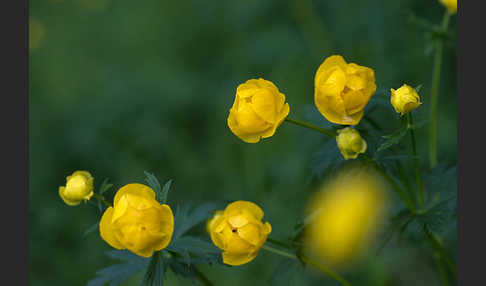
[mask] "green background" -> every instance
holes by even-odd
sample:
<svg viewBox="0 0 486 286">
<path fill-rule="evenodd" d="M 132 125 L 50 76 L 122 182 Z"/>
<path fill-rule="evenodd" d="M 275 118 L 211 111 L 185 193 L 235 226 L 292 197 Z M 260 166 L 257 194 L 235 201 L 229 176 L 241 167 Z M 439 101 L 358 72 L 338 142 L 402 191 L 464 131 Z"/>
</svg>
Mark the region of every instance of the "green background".
<svg viewBox="0 0 486 286">
<path fill-rule="evenodd" d="M 274 136 L 255 144 L 244 143 L 230 132 L 226 120 L 238 85 L 251 78 L 261 77 L 274 82 L 285 95 L 290 106 L 290 117 L 307 121 L 323 127 L 332 126 L 317 111 L 313 103 L 313 79 L 315 71 L 325 58 L 333 54 L 343 55 L 345 59 L 374 69 L 379 93 L 389 96 L 389 87 L 397 88 L 406 83 L 415 86 L 422 84 L 421 95 L 423 104 L 416 112 L 416 120 L 425 120 L 428 113 L 433 54 L 428 51 L 430 42 L 421 28 L 409 20 L 410 11 L 438 25 L 445 10 L 437 0 L 387 1 L 233 0 L 229 1 L 191 0 L 184 1 L 134 0 L 40 0 L 30 2 L 30 17 L 42 26 L 40 34 L 36 26 L 31 28 L 29 131 L 30 148 L 29 213 L 29 277 L 31 285 L 85 285 L 99 269 L 115 263 L 103 254 L 111 249 L 95 232 L 83 238 L 82 233 L 100 218 L 96 208 L 88 204 L 72 207 L 66 206 L 58 196 L 58 187 L 65 184 L 65 178 L 76 170 L 88 170 L 95 177 L 95 188 L 107 177 L 114 185 L 114 190 L 130 182 L 144 182 L 144 170 L 153 172 L 163 184 L 170 178 L 174 180 L 168 201 L 172 205 L 217 201 L 250 200 L 261 206 L 273 227 L 272 236 L 283 239 L 291 234 L 315 185 L 311 179 L 315 156 L 328 140 L 324 135 L 286 123 L 281 124 Z M 360 285 L 439 285 L 435 266 L 421 249 L 405 244 L 388 247 L 383 255 L 369 257 L 344 275 Z M 311 270 L 300 273 L 274 273 L 282 259 L 263 250 L 254 261 L 241 267 L 201 266 L 202 270 L 215 285 L 270 285 L 274 276 L 289 277 L 283 285 L 338 285 L 334 281 Z M 457 141 L 457 70 L 455 36 L 457 17 L 453 15 L 450 26 L 453 38 L 445 44 L 440 92 L 438 151 L 440 161 L 455 164 Z M 398 125 L 392 106 L 381 107 L 374 119 L 390 134 Z M 427 127 L 417 130 L 418 150 L 423 166 L 427 163 Z M 189 285 L 189 281 L 168 275 L 166 285 Z M 138 285 L 141 274 L 128 281 L 124 285 Z"/>
</svg>

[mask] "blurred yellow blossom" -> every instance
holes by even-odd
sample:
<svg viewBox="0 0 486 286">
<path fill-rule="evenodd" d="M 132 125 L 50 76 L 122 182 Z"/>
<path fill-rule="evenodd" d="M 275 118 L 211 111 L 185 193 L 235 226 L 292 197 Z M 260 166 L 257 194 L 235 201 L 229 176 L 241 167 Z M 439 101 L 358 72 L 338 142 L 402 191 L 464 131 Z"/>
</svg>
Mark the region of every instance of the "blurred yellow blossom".
<svg viewBox="0 0 486 286">
<path fill-rule="evenodd" d="M 357 125 L 361 119 L 364 113 L 364 109 L 371 97 L 375 93 L 376 89 L 374 71 L 370 68 L 358 65 L 354 63 L 347 63 L 341 55 L 332 55 L 323 62 L 318 69 L 315 75 L 315 94 L 314 98 L 316 106 L 322 115 L 328 120 L 333 123 L 344 125 Z"/>
<path fill-rule="evenodd" d="M 168 205 L 159 203 L 155 198 L 155 192 L 149 187 L 145 185 L 136 183 L 132 183 L 120 188 L 115 195 L 114 200 L 113 207 L 108 207 L 104 213 L 101 219 L 99 228 L 101 237 L 111 246 L 117 249 L 127 249 L 140 256 L 144 257 L 148 257 L 152 256 L 153 252 L 164 249 L 169 243 L 172 237 L 174 226 L 174 219 L 172 211 Z"/>
<path fill-rule="evenodd" d="M 404 115 L 409 112 L 421 105 L 420 98 L 418 94 L 414 88 L 408 85 L 404 84 L 400 88 L 396 90 L 392 88 L 391 91 L 391 96 L 390 101 L 396 112 Z"/>
<path fill-rule="evenodd" d="M 354 167 L 350 169 L 346 168 L 342 170 L 319 190 L 312 198 L 308 207 L 309 215 L 304 236 L 304 244 L 308 252 L 328 265 L 341 266 L 356 259 L 371 241 L 375 232 L 380 225 L 384 214 L 385 198 L 383 183 L 376 174 L 368 169 Z"/>
<path fill-rule="evenodd" d="M 457 0 L 438 0 L 452 13 L 457 13 Z"/>
<path fill-rule="evenodd" d="M 277 128 L 283 121 L 289 113 L 289 105 L 285 101 L 285 97 L 272 82 L 259 78 L 261 79 L 251 79 L 237 87 L 235 99 L 230 111 L 227 121 L 228 126 L 233 133 L 242 140 L 248 143 L 255 143 L 259 142 L 261 138 L 265 138 L 273 136 Z"/>
<path fill-rule="evenodd" d="M 345 159 L 353 159 L 357 158 L 360 153 L 364 153 L 367 149 L 367 145 L 366 141 L 362 138 L 357 130 L 349 127 L 347 127 L 337 131 L 338 135 L 336 139 L 338 147 L 341 153 Z"/>
<path fill-rule="evenodd" d="M 79 205 L 81 201 L 88 201 L 92 197 L 93 193 L 93 178 L 89 172 L 85 171 L 75 171 L 74 173 L 66 178 L 66 186 L 60 186 L 58 190 L 59 195 L 63 201 L 67 204 L 71 206 Z"/>
<path fill-rule="evenodd" d="M 268 235 L 271 231 L 271 225 L 267 222 L 263 223 L 262 220 L 264 213 L 259 206 L 251 202 L 245 201 L 235 201 L 227 206 L 224 211 L 217 211 L 212 218 L 207 221 L 207 228 L 210 234 L 211 239 L 216 246 L 223 250 L 222 256 L 224 264 L 233 265 L 239 265 L 247 263 L 254 259 L 257 255 L 259 250 L 266 240 Z"/>
</svg>

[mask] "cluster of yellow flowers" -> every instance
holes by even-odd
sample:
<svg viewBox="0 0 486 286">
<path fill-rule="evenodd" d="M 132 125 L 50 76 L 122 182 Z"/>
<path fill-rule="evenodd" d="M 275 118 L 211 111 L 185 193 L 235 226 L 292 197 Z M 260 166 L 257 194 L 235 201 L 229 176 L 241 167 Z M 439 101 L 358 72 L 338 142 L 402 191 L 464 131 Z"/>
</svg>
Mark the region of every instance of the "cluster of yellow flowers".
<svg viewBox="0 0 486 286">
<path fill-rule="evenodd" d="M 124 186 L 117 191 L 114 197 L 113 204 L 104 211 L 99 226 L 100 237 L 112 247 L 120 250 L 126 249 L 142 257 L 151 257 L 154 251 L 158 251 L 167 247 L 171 241 L 174 228 L 174 217 L 171 207 L 166 204 L 161 204 L 157 201 L 155 192 L 148 186 L 137 183 L 132 183 Z M 216 211 L 213 217 L 207 221 L 207 230 L 214 244 L 225 252 L 222 253 L 223 262 L 229 265 L 241 265 L 254 259 L 271 231 L 271 225 L 267 222 L 263 224 L 262 219 L 264 214 L 261 208 L 252 202 L 244 201 L 236 201 L 228 205 L 224 211 Z M 93 178 L 88 171 L 77 171 L 66 178 L 66 186 L 59 187 L 59 195 L 66 204 L 72 206 L 78 205 L 82 201 L 88 201 L 93 195 Z"/>
<path fill-rule="evenodd" d="M 330 122 L 342 125 L 358 125 L 364 114 L 364 109 L 376 90 L 375 78 L 373 69 L 353 63 L 347 63 L 341 55 L 332 55 L 324 60 L 316 72 L 314 82 L 314 103 L 320 113 Z M 248 143 L 257 143 L 262 138 L 267 138 L 273 136 L 277 128 L 288 116 L 290 109 L 284 94 L 280 92 L 275 84 L 267 80 L 261 78 L 249 80 L 237 87 L 235 99 L 233 105 L 230 109 L 227 123 L 230 129 L 238 138 Z M 338 131 L 336 138 L 337 144 L 342 154 L 345 159 L 355 159 L 361 153 L 366 151 L 367 145 L 357 130 L 350 127 L 346 127 Z M 404 115 L 421 105 L 419 94 L 411 87 L 405 84 L 397 90 L 391 89 L 390 101 L 396 112 Z"/>
</svg>

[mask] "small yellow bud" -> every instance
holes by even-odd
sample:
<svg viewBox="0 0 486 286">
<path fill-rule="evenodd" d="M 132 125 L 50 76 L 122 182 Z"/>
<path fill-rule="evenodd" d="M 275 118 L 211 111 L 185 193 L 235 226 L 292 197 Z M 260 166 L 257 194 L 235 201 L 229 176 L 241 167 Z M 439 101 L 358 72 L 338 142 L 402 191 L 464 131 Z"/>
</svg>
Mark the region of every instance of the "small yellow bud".
<svg viewBox="0 0 486 286">
<path fill-rule="evenodd" d="M 58 191 L 61 198 L 67 205 L 74 206 L 79 205 L 81 201 L 88 201 L 92 197 L 93 193 L 93 178 L 89 172 L 85 171 L 75 171 L 71 176 L 66 177 L 66 186 L 60 186 Z"/>
<path fill-rule="evenodd" d="M 367 149 L 367 145 L 366 141 L 362 138 L 357 130 L 349 127 L 347 127 L 337 131 L 338 133 L 336 139 L 338 147 L 341 153 L 345 159 L 356 159 L 360 153 L 364 153 Z"/>
<path fill-rule="evenodd" d="M 418 94 L 414 88 L 405 84 L 397 90 L 391 89 L 391 96 L 390 101 L 396 112 L 401 114 L 402 116 L 418 107 L 420 104 L 421 106 L 420 98 Z"/>
<path fill-rule="evenodd" d="M 166 204 L 161 204 L 156 200 L 154 191 L 149 187 L 142 184 L 132 183 L 120 188 L 115 195 L 113 206 L 106 209 L 101 219 L 99 229 L 101 237 L 111 246 L 117 249 L 126 249 L 142 257 L 151 257 L 154 251 L 158 251 L 166 248 L 171 240 L 174 228 L 174 218 L 171 208 Z"/>
<path fill-rule="evenodd" d="M 222 257 L 225 264 L 236 266 L 251 262 L 257 255 L 259 250 L 266 240 L 268 235 L 272 230 L 271 225 L 267 222 L 263 223 L 262 220 L 264 214 L 260 207 L 251 202 L 245 201 L 235 201 L 227 206 L 224 211 L 217 211 L 213 217 L 207 221 L 207 228 L 213 243 L 219 248 L 223 250 Z"/>
<path fill-rule="evenodd" d="M 438 0 L 452 13 L 457 13 L 457 0 Z"/>
<path fill-rule="evenodd" d="M 325 59 L 325 60 L 319 67 L 315 75 L 315 93 L 314 98 L 315 104 L 320 113 L 330 122 L 343 125 L 357 125 L 363 116 L 365 107 L 376 90 L 374 71 L 370 68 L 358 65 L 354 63 L 347 63 L 341 55 L 333 55 Z"/>
<path fill-rule="evenodd" d="M 261 138 L 267 138 L 273 136 L 278 126 L 282 123 L 289 113 L 289 105 L 285 101 L 285 97 L 272 82 L 259 78 L 261 79 L 251 79 L 237 87 L 235 100 L 229 114 L 227 121 L 228 126 L 233 133 L 239 138 L 245 142 L 250 143 L 255 143 L 259 142 Z"/>
</svg>

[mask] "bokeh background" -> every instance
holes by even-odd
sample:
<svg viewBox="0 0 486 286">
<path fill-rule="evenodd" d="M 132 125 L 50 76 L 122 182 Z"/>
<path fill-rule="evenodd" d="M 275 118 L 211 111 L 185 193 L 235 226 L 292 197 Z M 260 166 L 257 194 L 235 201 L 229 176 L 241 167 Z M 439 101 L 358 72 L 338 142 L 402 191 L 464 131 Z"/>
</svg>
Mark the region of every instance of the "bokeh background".
<svg viewBox="0 0 486 286">
<path fill-rule="evenodd" d="M 232 134 L 226 124 L 228 111 L 233 102 L 237 85 L 251 78 L 261 77 L 273 81 L 286 96 L 291 108 L 290 116 L 325 127 L 331 126 L 317 111 L 313 104 L 313 76 L 318 67 L 329 54 L 342 54 L 345 60 L 374 68 L 378 90 L 384 93 L 405 83 L 415 86 L 422 84 L 421 94 L 424 104 L 417 111 L 418 121 L 427 118 L 432 68 L 430 42 L 421 28 L 410 20 L 410 12 L 438 25 L 445 10 L 437 0 L 367 0 L 318 1 L 306 0 L 188 0 L 184 1 L 166 0 L 38 0 L 30 2 L 30 107 L 29 275 L 30 285 L 85 285 L 99 269 L 115 263 L 103 254 L 111 248 L 95 233 L 83 237 L 82 233 L 100 218 L 97 209 L 88 204 L 69 208 L 58 196 L 58 188 L 74 170 L 89 170 L 95 178 L 95 188 L 107 177 L 114 185 L 114 190 L 130 182 L 144 182 L 144 170 L 152 172 L 163 182 L 174 179 L 168 202 L 174 205 L 214 201 L 223 202 L 241 199 L 254 201 L 265 210 L 265 219 L 272 223 L 274 238 L 284 238 L 291 234 L 294 225 L 301 217 L 307 199 L 314 190 L 316 180 L 326 175 L 315 173 L 315 161 L 328 139 L 318 133 L 285 123 L 277 130 L 276 135 L 257 144 L 246 144 Z M 437 271 L 422 250 L 404 243 L 387 248 L 381 255 L 371 255 L 346 275 L 359 285 L 439 285 Z M 283 259 L 263 250 L 253 262 L 239 267 L 205 266 L 200 268 L 215 285 L 271 285 L 277 281 L 282 285 L 338 285 L 334 281 L 313 271 L 275 271 Z M 439 159 L 444 163 L 456 164 L 457 99 L 456 48 L 453 38 L 445 45 L 440 93 L 439 124 Z M 390 133 L 399 124 L 390 105 L 381 109 L 375 120 Z M 427 127 L 418 130 L 418 151 L 425 166 L 427 159 Z M 166 285 L 186 285 L 190 283 L 169 273 Z M 137 286 L 142 273 L 123 284 Z M 455 15 L 451 20 L 450 28 L 454 35 L 457 21 Z"/>
</svg>

